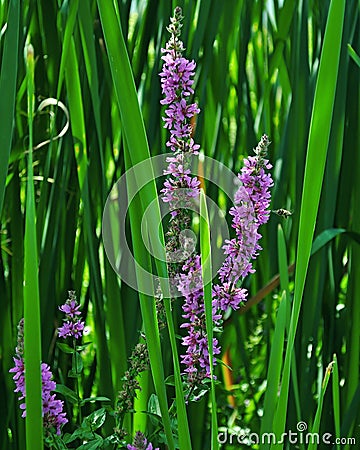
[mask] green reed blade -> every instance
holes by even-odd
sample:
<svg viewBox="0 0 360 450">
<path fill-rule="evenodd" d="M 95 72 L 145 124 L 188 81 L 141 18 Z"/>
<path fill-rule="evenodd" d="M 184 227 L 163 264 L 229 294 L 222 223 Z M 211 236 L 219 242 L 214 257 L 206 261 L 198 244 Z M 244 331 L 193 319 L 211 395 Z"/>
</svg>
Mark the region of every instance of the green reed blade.
<svg viewBox="0 0 360 450">
<path fill-rule="evenodd" d="M 322 415 L 324 398 L 327 387 L 333 367 L 335 363 L 333 360 L 326 369 L 324 377 L 319 394 L 318 405 L 317 409 L 316 414 L 311 432 L 316 435 L 319 435 L 320 423 L 321 417 Z M 315 439 L 308 445 L 308 450 L 317 450 L 318 445 Z"/>
<path fill-rule="evenodd" d="M 124 40 L 115 10 L 102 0 L 98 0 L 98 6 L 106 43 L 114 87 L 119 108 L 124 132 L 129 150 L 127 157 L 127 169 L 146 159 L 150 156 L 144 125 L 140 110 L 133 77 Z M 164 387 L 164 378 L 162 366 L 161 353 L 158 345 L 158 332 L 154 322 L 153 310 L 145 296 L 140 295 L 140 300 L 142 307 L 144 324 L 146 328 L 146 333 L 153 336 L 150 341 L 152 360 L 152 370 L 155 386 L 159 400 L 169 447 L 173 445 L 172 435 Z M 185 449 L 190 448 L 188 426 L 180 376 L 180 370 L 177 355 L 175 334 L 170 309 L 169 301 L 165 299 L 165 305 L 172 349 L 173 357 L 180 445 Z M 140 211 L 144 212 L 146 206 L 153 201 L 157 202 L 156 183 L 152 180 L 141 192 L 141 206 Z M 155 210 L 155 216 L 147 218 L 154 223 L 155 227 L 149 226 L 151 235 L 157 232 L 158 226 L 161 222 L 159 207 L 157 203 Z M 147 249 L 140 243 L 136 241 L 133 246 L 137 248 L 136 260 L 147 261 Z M 162 226 L 160 225 L 160 238 L 150 239 L 153 245 L 164 243 Z M 155 260 L 160 276 L 164 276 L 166 272 L 166 265 Z M 164 252 L 164 248 L 158 248 L 157 254 Z M 151 273 L 151 265 L 150 260 L 148 268 Z M 142 234 L 136 234 L 133 230 L 133 235 L 140 236 Z M 131 224 L 136 227 L 135 220 Z"/>
<path fill-rule="evenodd" d="M 26 374 L 25 378 L 26 394 L 26 445 L 28 449 L 43 449 L 42 396 L 41 373 L 41 336 L 40 313 L 40 305 L 38 279 L 38 258 L 36 232 L 36 218 L 33 170 L 33 126 L 34 104 L 34 49 L 29 43 L 25 48 L 25 59 L 27 71 L 28 120 L 29 132 L 29 149 L 27 171 L 26 213 L 25 222 L 24 255 L 24 357 Z"/>
<path fill-rule="evenodd" d="M 158 325 L 156 315 L 155 298 L 145 294 L 144 281 L 140 274 L 137 278 L 141 311 L 149 356 L 152 375 L 156 392 L 158 398 L 168 446 L 171 450 L 175 448 L 171 429 L 166 393 L 164 372 Z M 141 229 L 139 217 L 143 217 L 144 213 L 143 205 L 139 196 L 136 196 L 129 206 L 129 212 L 132 235 L 132 242 L 135 261 L 141 261 L 141 265 L 150 273 L 152 267 L 149 253 L 141 236 L 144 234 Z M 136 178 L 131 175 L 127 177 L 127 185 L 129 192 L 136 192 Z M 126 149 L 125 154 L 125 167 L 129 169 L 131 168 L 129 153 Z M 155 295 L 155 285 L 153 291 Z M 147 228 L 144 232 L 148 233 Z"/>
<path fill-rule="evenodd" d="M 337 357 L 334 353 L 333 358 L 334 363 L 333 368 L 332 388 L 333 408 L 334 419 L 335 431 L 335 437 L 341 437 L 340 424 L 340 403 L 339 380 L 339 371 Z M 340 450 L 340 444 L 336 444 L 336 450 Z"/>
<path fill-rule="evenodd" d="M 213 346 L 213 338 L 214 332 L 212 298 L 212 271 L 211 254 L 210 231 L 210 225 L 207 206 L 206 203 L 206 197 L 203 189 L 201 189 L 200 194 L 200 246 L 201 262 L 203 286 L 206 323 L 206 329 L 208 342 L 210 367 L 211 385 L 211 450 L 219 449 L 218 434 L 217 411 L 217 407 L 213 369 L 214 365 Z"/>
<path fill-rule="evenodd" d="M 5 192 L 6 177 L 8 170 L 8 164 L 12 142 L 15 105 L 16 91 L 16 84 L 18 68 L 19 34 L 20 4 L 20 0 L 10 2 L 8 15 L 7 28 L 5 34 L 0 73 L 0 96 L 1 100 L 0 117 L 1 130 L 0 137 L 0 157 L 2 162 L 0 165 L 0 214 L 2 209 Z"/>
<path fill-rule="evenodd" d="M 68 57 L 65 68 L 65 77 L 67 90 L 75 156 L 77 165 L 79 183 L 84 209 L 84 229 L 86 246 L 93 290 L 93 302 L 95 309 L 97 351 L 99 363 L 99 389 L 102 395 L 112 398 L 113 394 L 111 372 L 111 365 L 106 334 L 105 314 L 103 304 L 103 296 L 102 281 L 99 257 L 99 242 L 96 235 L 93 232 L 93 212 L 90 192 L 87 149 L 84 110 L 78 63 L 73 37 L 70 41 Z"/>
<path fill-rule="evenodd" d="M 360 59 L 359 55 L 358 55 L 350 44 L 348 44 L 348 52 L 351 57 L 355 62 L 358 66 L 360 69 Z"/>
<path fill-rule="evenodd" d="M 278 437 L 285 429 L 290 373 L 291 359 L 293 355 L 293 349 L 300 310 L 306 275 L 308 267 L 321 190 L 331 124 L 336 87 L 345 5 L 345 1 L 331 1 L 325 33 L 316 87 L 310 127 L 301 208 L 296 263 L 294 304 L 292 313 L 279 402 L 274 422 L 274 431 Z M 279 443 L 270 448 L 282 448 Z"/>
</svg>

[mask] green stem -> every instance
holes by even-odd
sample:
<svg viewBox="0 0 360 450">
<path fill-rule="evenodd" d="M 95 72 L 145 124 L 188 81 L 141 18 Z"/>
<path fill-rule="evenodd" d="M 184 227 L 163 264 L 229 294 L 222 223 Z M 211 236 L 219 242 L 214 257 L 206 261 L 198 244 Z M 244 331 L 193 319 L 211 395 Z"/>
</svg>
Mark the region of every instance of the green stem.
<svg viewBox="0 0 360 450">
<path fill-rule="evenodd" d="M 81 402 L 80 396 L 79 381 L 78 373 L 77 356 L 76 340 L 77 339 L 73 338 L 74 359 L 74 367 L 76 376 L 76 380 L 75 385 L 77 398 L 78 414 L 78 423 L 80 427 L 82 422 Z"/>
</svg>

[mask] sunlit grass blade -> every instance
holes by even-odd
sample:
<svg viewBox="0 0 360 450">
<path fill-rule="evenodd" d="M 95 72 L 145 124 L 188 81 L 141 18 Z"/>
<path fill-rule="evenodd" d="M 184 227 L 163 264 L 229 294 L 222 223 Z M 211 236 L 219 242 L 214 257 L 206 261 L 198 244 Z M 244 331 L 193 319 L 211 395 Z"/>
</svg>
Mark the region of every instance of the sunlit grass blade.
<svg viewBox="0 0 360 450">
<path fill-rule="evenodd" d="M 16 84 L 18 68 L 19 27 L 20 11 L 20 1 L 12 1 L 9 5 L 9 9 L 7 27 L 5 34 L 3 52 L 1 60 L 0 79 L 0 96 L 1 100 L 0 117 L 1 130 L 0 137 L 0 155 L 2 163 L 0 165 L 0 212 L 1 214 L 5 190 L 5 185 L 13 133 L 13 120 L 15 108 L 16 88 Z"/>
<path fill-rule="evenodd" d="M 271 348 L 267 374 L 267 385 L 264 402 L 264 413 L 261 424 L 261 435 L 272 432 L 273 430 L 272 426 L 277 405 L 281 371 L 283 360 L 283 353 L 286 322 L 286 312 L 287 304 L 286 293 L 284 290 L 281 298 L 276 320 L 275 328 L 273 338 L 271 344 Z M 270 448 L 270 442 L 262 444 L 262 450 Z"/>
<path fill-rule="evenodd" d="M 77 163 L 79 186 L 83 202 L 84 214 L 84 231 L 89 267 L 92 279 L 94 310 L 96 325 L 97 350 L 99 365 L 99 387 L 102 395 L 112 398 L 113 394 L 111 372 L 111 366 L 106 335 L 105 314 L 103 304 L 103 295 L 99 256 L 98 251 L 99 243 L 97 238 L 93 231 L 93 214 L 89 183 L 87 148 L 84 111 L 78 65 L 75 48 L 75 43 L 71 38 L 68 56 L 65 68 L 65 76 L 68 95 L 71 126 L 73 136 L 74 152 Z"/>
<path fill-rule="evenodd" d="M 319 394 L 318 405 L 313 425 L 311 431 L 311 433 L 315 435 L 319 435 L 320 423 L 321 417 L 322 415 L 324 398 L 327 387 L 330 377 L 332 370 L 332 368 L 335 363 L 333 360 L 326 368 L 324 377 Z M 308 450 L 316 450 L 318 446 L 316 440 L 312 440 L 308 446 Z"/>
<path fill-rule="evenodd" d="M 24 253 L 24 352 L 26 399 L 26 448 L 43 449 L 42 397 L 41 368 L 41 340 L 40 307 L 38 279 L 38 258 L 36 234 L 36 218 L 33 167 L 33 126 L 34 104 L 34 49 L 29 43 L 25 48 L 25 59 L 27 70 L 28 119 L 29 133 L 29 149 L 27 171 L 26 211 L 25 224 Z"/>
<path fill-rule="evenodd" d="M 285 331 L 287 324 L 287 318 L 289 314 L 290 301 L 289 284 L 288 265 L 286 253 L 286 245 L 283 231 L 280 225 L 278 227 L 278 245 L 279 263 L 280 283 L 282 294 L 276 318 L 275 328 L 273 338 L 271 344 L 271 348 L 267 376 L 267 388 L 265 393 L 264 406 L 264 413 L 261 424 L 261 434 L 272 432 L 272 427 L 278 400 L 278 391 L 280 382 L 281 370 L 283 362 L 283 354 L 285 335 Z M 270 448 L 270 442 L 262 444 L 262 449 L 266 449 Z"/>
<path fill-rule="evenodd" d="M 279 402 L 274 424 L 274 431 L 278 437 L 285 429 L 291 360 L 300 310 L 306 275 L 308 267 L 321 190 L 331 125 L 337 78 L 345 5 L 345 1 L 331 1 L 325 33 L 316 87 L 310 127 L 301 208 L 296 263 L 294 303 L 292 313 L 287 347 Z M 273 445 L 272 448 L 280 448 L 280 445 Z"/>
<path fill-rule="evenodd" d="M 355 62 L 358 66 L 360 69 L 360 59 L 359 55 L 358 55 L 350 44 L 348 44 L 348 52 L 351 57 Z"/>
<path fill-rule="evenodd" d="M 155 389 L 158 399 L 167 440 L 167 444 L 170 449 L 174 449 L 174 442 L 172 434 L 166 394 L 164 372 L 160 342 L 159 330 L 156 315 L 155 298 L 146 294 L 147 289 L 144 284 L 145 281 L 139 273 L 137 279 L 140 305 L 150 362 L 150 365 Z M 129 207 L 129 214 L 132 233 L 132 240 L 134 257 L 136 261 L 140 261 L 143 268 L 151 273 L 152 268 L 150 255 L 143 239 L 144 233 L 150 233 L 146 226 L 144 232 L 141 228 L 139 217 L 143 217 L 145 212 L 143 205 L 139 196 L 135 196 Z M 127 183 L 128 193 L 137 192 L 137 181 L 133 171 L 128 170 L 132 168 L 128 150 L 125 150 L 125 168 L 128 169 Z M 155 296 L 155 286 L 153 286 L 153 291 Z M 139 267 L 137 264 L 136 268 L 137 272 Z"/>
<path fill-rule="evenodd" d="M 201 189 L 200 194 L 200 248 L 203 286 L 206 322 L 206 329 L 208 341 L 209 353 L 211 384 L 211 449 L 214 450 L 219 448 L 218 436 L 217 407 L 213 369 L 214 365 L 213 346 L 213 326 L 212 283 L 211 243 L 210 242 L 210 225 L 206 201 L 206 197 L 203 189 Z"/>
<path fill-rule="evenodd" d="M 56 97 L 60 99 L 60 95 L 63 83 L 65 72 L 65 66 L 67 65 L 68 57 L 68 52 L 71 51 L 71 47 L 73 39 L 73 34 L 74 28 L 76 21 L 77 16 L 77 12 L 79 5 L 79 0 L 75 0 L 75 1 L 68 4 L 68 15 L 64 32 L 64 36 L 63 38 L 61 56 L 59 73 L 59 77 L 57 85 L 57 93 Z"/>
<path fill-rule="evenodd" d="M 333 366 L 332 391 L 333 409 L 334 418 L 335 434 L 336 437 L 340 437 L 340 403 L 339 380 L 339 370 L 338 366 L 337 357 L 334 353 L 333 358 L 334 363 Z M 340 444 L 336 444 L 336 450 L 340 450 Z"/>
<path fill-rule="evenodd" d="M 127 157 L 127 169 L 146 159 L 150 156 L 144 125 L 139 106 L 133 77 L 122 33 L 115 11 L 105 2 L 99 0 L 98 5 L 107 48 L 114 86 L 127 145 L 130 151 Z M 150 352 L 152 356 L 152 371 L 156 390 L 158 395 L 163 417 L 165 430 L 168 440 L 168 446 L 173 446 L 170 422 L 165 393 L 164 380 L 161 357 L 158 347 L 157 327 L 154 322 L 153 312 L 147 300 L 140 295 L 146 333 L 155 332 L 153 339 L 153 347 Z M 165 305 L 173 356 L 180 445 L 185 449 L 190 448 L 189 432 L 180 376 L 180 370 L 177 355 L 175 334 L 171 314 L 169 300 L 165 298 Z M 145 213 L 145 207 L 157 198 L 156 186 L 153 179 L 141 192 L 141 210 Z M 150 233 L 154 234 L 161 223 L 160 212 L 158 204 L 155 209 L 156 216 L 148 218 L 155 222 L 156 228 L 150 226 Z M 166 267 L 164 262 L 155 261 L 161 277 L 166 275 Z M 135 246 L 139 246 L 137 256 L 142 261 L 144 256 L 141 252 L 148 251 L 136 241 Z M 164 240 L 161 224 L 160 227 L 160 239 L 152 239 L 151 243 L 156 245 L 156 243 L 163 244 Z M 149 270 L 151 273 L 151 263 L 149 262 Z M 135 232 L 135 236 L 141 236 Z M 134 222 L 135 218 L 132 223 L 135 228 Z"/>
</svg>

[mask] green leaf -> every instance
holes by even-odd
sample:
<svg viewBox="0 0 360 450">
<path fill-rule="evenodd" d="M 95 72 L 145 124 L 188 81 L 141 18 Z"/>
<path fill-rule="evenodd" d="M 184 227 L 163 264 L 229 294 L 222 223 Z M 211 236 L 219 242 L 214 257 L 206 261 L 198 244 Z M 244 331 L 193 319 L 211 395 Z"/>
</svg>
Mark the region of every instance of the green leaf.
<svg viewBox="0 0 360 450">
<path fill-rule="evenodd" d="M 106 397 L 100 396 L 96 396 L 94 397 L 86 398 L 81 400 L 80 404 L 81 406 L 85 404 L 86 403 L 92 403 L 96 401 L 105 401 L 107 402 L 112 400 Z"/>
<path fill-rule="evenodd" d="M 95 438 L 86 443 L 81 445 L 82 446 L 77 447 L 77 450 L 93 450 L 102 448 L 102 447 L 104 440 L 100 435 L 94 434 L 93 437 Z"/>
<path fill-rule="evenodd" d="M 320 197 L 332 119 L 337 80 L 345 6 L 344 0 L 332 0 L 330 5 L 317 79 L 311 120 L 303 186 L 296 260 L 294 302 L 291 319 L 279 400 L 276 414 L 274 420 L 274 433 L 279 437 L 285 429 L 289 388 L 291 360 L 294 354 L 293 349 L 299 317 L 305 282 L 310 256 Z M 271 448 L 280 448 L 281 444 L 272 444 Z"/>
<path fill-rule="evenodd" d="M 203 189 L 201 189 L 200 194 L 200 247 L 202 274 L 204 298 L 206 322 L 206 329 L 208 341 L 210 364 L 211 388 L 211 401 L 212 405 L 211 410 L 212 423 L 211 430 L 211 450 L 219 449 L 218 434 L 217 409 L 213 369 L 214 362 L 213 347 L 213 318 L 212 295 L 212 273 L 211 252 L 210 231 L 211 225 L 209 220 L 208 211 L 206 203 L 206 197 Z"/>
<path fill-rule="evenodd" d="M 348 50 L 348 52 L 351 57 L 360 69 L 360 59 L 359 55 L 358 55 L 350 44 L 347 44 Z"/>
<path fill-rule="evenodd" d="M 341 228 L 337 229 L 338 228 L 331 228 L 333 229 L 329 229 L 325 230 L 318 235 L 315 239 L 312 245 L 311 253 L 312 255 L 314 254 L 324 246 L 338 235 L 346 232 L 346 230 Z"/>
<path fill-rule="evenodd" d="M 92 413 L 84 419 L 83 423 L 90 426 L 91 430 L 95 430 L 101 427 L 104 423 L 106 419 L 106 415 L 107 413 L 105 408 L 100 408 Z"/>
<path fill-rule="evenodd" d="M 158 398 L 155 394 L 151 394 L 151 395 L 148 402 L 148 412 L 152 414 L 154 414 L 160 417 L 162 416 Z"/>
<path fill-rule="evenodd" d="M 0 73 L 0 96 L 1 100 L 0 117 L 1 130 L 0 137 L 0 157 L 2 162 L 0 165 L 0 214 L 2 210 L 5 191 L 5 185 L 8 168 L 8 164 L 12 142 L 16 92 L 16 84 L 18 68 L 19 38 L 20 0 L 9 2 L 8 16 L 7 21 L 7 28 L 5 33 Z"/>
<path fill-rule="evenodd" d="M 66 386 L 61 384 L 57 384 L 56 387 L 55 392 L 57 392 L 61 394 L 70 402 L 74 404 L 76 404 L 78 401 L 78 396 L 75 391 L 72 390 Z"/>
<path fill-rule="evenodd" d="M 27 69 L 28 124 L 29 130 L 29 149 L 27 171 L 26 212 L 25 223 L 24 258 L 24 356 L 26 371 L 25 379 L 26 399 L 26 447 L 42 450 L 43 446 L 42 394 L 41 369 L 41 338 L 40 305 L 38 275 L 38 260 L 36 226 L 36 217 L 33 166 L 33 125 L 34 103 L 34 49 L 30 44 L 25 46 L 25 61 Z"/>
<path fill-rule="evenodd" d="M 56 342 L 56 346 L 62 351 L 67 354 L 74 354 L 75 350 L 67 344 L 65 343 Z"/>
</svg>

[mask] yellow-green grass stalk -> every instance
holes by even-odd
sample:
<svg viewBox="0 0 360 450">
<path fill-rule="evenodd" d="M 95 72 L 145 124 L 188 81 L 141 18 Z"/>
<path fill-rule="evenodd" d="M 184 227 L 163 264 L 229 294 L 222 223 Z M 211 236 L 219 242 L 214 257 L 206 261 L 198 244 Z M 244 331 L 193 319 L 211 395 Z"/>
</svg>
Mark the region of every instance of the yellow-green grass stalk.
<svg viewBox="0 0 360 450">
<path fill-rule="evenodd" d="M 26 405 L 26 449 L 43 449 L 42 394 L 41 365 L 41 336 L 40 313 L 40 305 L 38 279 L 38 257 L 36 233 L 36 215 L 33 170 L 33 129 L 34 107 L 34 74 L 35 68 L 34 49 L 29 42 L 25 48 L 25 60 L 27 72 L 28 123 L 29 131 L 29 148 L 27 170 L 27 183 L 24 251 L 24 353 L 25 375 Z"/>
<path fill-rule="evenodd" d="M 132 72 L 119 20 L 115 8 L 102 0 L 97 1 L 106 44 L 114 89 L 120 113 L 125 139 L 125 169 L 129 169 L 150 156 L 143 120 L 140 110 Z M 151 367 L 155 389 L 158 397 L 169 448 L 174 447 L 165 389 L 163 364 L 161 354 L 158 328 L 155 310 L 154 299 L 140 292 L 139 297 L 150 359 Z M 166 313 L 173 356 L 179 435 L 180 444 L 185 450 L 191 448 L 183 393 L 180 375 L 180 369 L 177 354 L 175 335 L 169 299 L 165 299 Z M 143 263 L 151 274 L 152 266 L 146 247 L 140 238 L 141 230 L 138 220 L 139 211 L 144 213 L 147 206 L 153 201 L 158 202 L 155 181 L 151 181 L 141 192 L 136 216 L 132 213 L 133 209 L 130 205 L 130 216 L 135 258 Z M 148 218 L 155 223 L 155 227 L 149 226 L 148 231 L 153 237 L 150 245 L 163 244 L 164 240 L 159 205 L 157 204 L 154 217 Z M 160 276 L 165 276 L 167 271 L 164 257 L 162 262 L 156 259 L 155 263 Z M 154 238 L 154 233 L 159 229 L 160 239 Z M 138 279 L 139 287 L 141 292 L 141 279 Z M 129 180 L 134 184 L 140 180 Z M 161 249 L 156 253 L 161 255 Z"/>
<path fill-rule="evenodd" d="M 0 214 L 2 209 L 5 192 L 6 177 L 8 170 L 8 164 L 12 142 L 13 130 L 13 120 L 15 108 L 16 88 L 16 84 L 18 68 L 19 29 L 20 11 L 20 0 L 10 2 L 7 23 L 7 28 L 4 40 L 3 52 L 2 56 L 0 74 L 0 96 L 2 100 L 2 105 L 0 109 L 0 122 L 1 126 L 0 141 L 0 155 L 2 163 L 0 166 Z"/>
<path fill-rule="evenodd" d="M 318 405 L 314 421 L 310 434 L 317 436 L 319 436 L 320 424 L 323 409 L 323 405 L 325 393 L 328 385 L 331 373 L 332 373 L 333 367 L 336 362 L 332 361 L 326 368 L 324 377 L 321 385 L 319 394 Z M 308 446 L 308 450 L 316 450 L 318 446 L 317 440 L 313 439 Z"/>
<path fill-rule="evenodd" d="M 210 224 L 206 202 L 206 198 L 203 188 L 200 191 L 200 224 L 199 228 L 200 234 L 200 247 L 201 263 L 203 286 L 205 313 L 206 329 L 208 342 L 211 385 L 211 392 L 210 396 L 211 400 L 211 449 L 215 450 L 219 448 L 217 415 L 217 406 L 215 390 L 214 373 L 213 337 L 214 335 L 213 311 L 212 298 L 212 269 L 211 254 L 210 231 L 211 226 Z"/>
<path fill-rule="evenodd" d="M 283 356 L 285 337 L 285 333 L 287 322 L 287 316 L 289 312 L 290 303 L 288 268 L 286 253 L 286 245 L 283 231 L 280 225 L 278 227 L 278 240 L 279 268 L 282 293 L 276 319 L 275 328 L 271 343 L 271 348 L 266 381 L 267 385 L 264 401 L 264 411 L 261 423 L 261 435 L 272 432 L 273 421 L 278 401 L 278 394 L 280 383 L 281 371 L 283 364 Z M 262 450 L 270 449 L 270 442 L 262 443 Z"/>
<path fill-rule="evenodd" d="M 340 408 L 339 375 L 339 371 L 337 357 L 335 353 L 333 356 L 333 361 L 334 363 L 332 369 L 333 373 L 332 382 L 332 392 L 333 410 L 334 420 L 335 436 L 340 438 L 340 419 L 341 421 L 340 412 Z M 340 450 L 340 445 L 338 442 L 336 445 L 336 450 Z"/>
<path fill-rule="evenodd" d="M 273 425 L 275 434 L 279 436 L 285 431 L 289 388 L 291 360 L 294 355 L 293 351 L 295 338 L 310 255 L 324 172 L 326 157 L 331 126 L 337 78 L 345 5 L 345 1 L 332 1 L 330 6 L 325 33 L 317 80 L 310 127 L 300 214 L 300 219 L 296 261 L 294 300 L 284 367 L 279 402 Z M 271 448 L 282 448 L 282 444 L 273 444 Z"/>
</svg>

